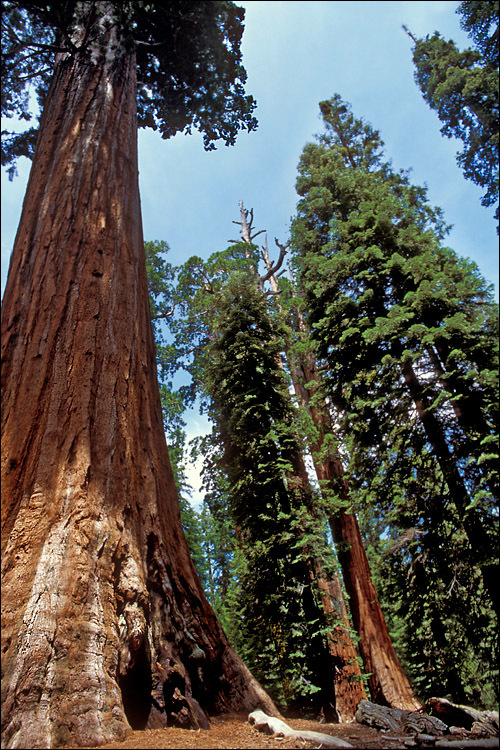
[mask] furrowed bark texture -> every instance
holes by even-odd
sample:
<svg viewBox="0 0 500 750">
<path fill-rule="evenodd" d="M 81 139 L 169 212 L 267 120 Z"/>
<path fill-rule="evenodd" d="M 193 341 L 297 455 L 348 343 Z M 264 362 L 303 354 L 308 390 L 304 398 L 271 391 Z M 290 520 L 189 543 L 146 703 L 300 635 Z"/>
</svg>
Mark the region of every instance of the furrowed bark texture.
<svg viewBox="0 0 500 750">
<path fill-rule="evenodd" d="M 329 519 L 347 593 L 349 597 L 349 607 L 353 625 L 360 638 L 358 645 L 366 673 L 371 673 L 368 682 L 372 698 L 377 703 L 404 710 L 417 710 L 422 707 L 415 696 L 394 649 L 373 583 L 357 520 L 354 514 L 341 510 Z M 327 405 L 313 398 L 319 385 L 319 378 L 314 360 L 310 359 L 292 368 L 294 387 L 301 402 L 308 410 L 317 431 L 317 437 L 311 448 L 317 478 L 338 493 L 343 500 L 349 503 L 349 491 L 343 476 L 343 468 L 334 446 L 327 443 L 326 438 L 333 433 Z"/>
<path fill-rule="evenodd" d="M 164 435 L 148 301 L 138 187 L 135 56 L 109 36 L 100 49 L 58 60 L 45 108 L 4 298 L 2 330 L 2 545 L 3 747 L 51 748 L 69 742 L 92 745 L 123 738 L 128 729 L 169 723 L 206 725 L 205 711 L 250 710 L 260 705 L 268 713 L 277 713 L 269 699 L 233 651 L 205 598 L 189 557 Z"/>
</svg>

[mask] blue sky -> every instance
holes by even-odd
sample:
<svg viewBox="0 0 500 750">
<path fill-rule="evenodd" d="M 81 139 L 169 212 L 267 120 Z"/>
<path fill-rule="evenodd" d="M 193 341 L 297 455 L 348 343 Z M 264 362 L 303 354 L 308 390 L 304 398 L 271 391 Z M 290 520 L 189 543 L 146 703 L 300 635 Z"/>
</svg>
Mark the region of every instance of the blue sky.
<svg viewBox="0 0 500 750">
<path fill-rule="evenodd" d="M 430 202 L 443 208 L 446 221 L 454 226 L 446 242 L 461 255 L 473 258 L 488 281 L 498 282 L 498 240 L 492 210 L 480 206 L 481 190 L 464 178 L 454 159 L 461 143 L 441 137 L 438 116 L 428 108 L 413 80 L 411 41 L 400 27 L 404 22 L 418 38 L 436 30 L 463 49 L 472 43 L 459 26 L 458 2 L 440 1 L 306 1 L 253 0 L 235 3 L 247 9 L 242 48 L 244 64 L 248 73 L 247 90 L 257 101 L 258 130 L 252 133 L 241 132 L 235 147 L 219 146 L 215 152 L 204 152 L 200 134 L 180 135 L 163 142 L 157 133 L 142 130 L 139 134 L 140 186 L 145 240 L 166 240 L 170 246 L 170 262 L 178 265 L 194 254 L 204 257 L 227 246 L 228 240 L 237 237 L 238 229 L 231 222 L 239 218 L 238 200 L 254 210 L 255 228 L 268 230 L 271 249 L 274 237 L 285 243 L 296 203 L 295 184 L 297 163 L 304 145 L 321 131 L 318 102 L 338 94 L 352 105 L 354 115 L 365 119 L 379 130 L 386 146 L 386 154 L 397 168 L 412 168 L 412 182 L 427 185 Z M 13 183 L 2 172 L 2 294 L 30 166 L 24 158 Z M 190 436 L 203 428 L 204 422 L 193 415 L 189 425 Z"/>
</svg>

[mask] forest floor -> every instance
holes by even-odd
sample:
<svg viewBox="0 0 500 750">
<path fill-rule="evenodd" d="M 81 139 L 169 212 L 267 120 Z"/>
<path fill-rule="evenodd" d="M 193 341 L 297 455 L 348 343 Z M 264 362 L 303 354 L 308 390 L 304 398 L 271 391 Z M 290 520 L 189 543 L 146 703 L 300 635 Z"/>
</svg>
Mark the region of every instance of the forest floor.
<svg viewBox="0 0 500 750">
<path fill-rule="evenodd" d="M 309 748 L 321 748 L 319 744 L 293 738 L 281 738 L 275 735 L 265 735 L 249 724 L 246 714 L 215 717 L 211 718 L 211 730 L 192 730 L 172 728 L 139 730 L 132 731 L 124 741 L 101 745 L 99 750 L 164 750 L 235 750 L 239 749 L 274 750 L 305 750 Z M 383 732 L 359 723 L 355 721 L 347 724 L 322 724 L 314 721 L 286 719 L 288 725 L 294 729 L 321 732 L 345 740 L 358 750 L 397 750 L 408 747 L 404 742 L 410 736 L 391 732 Z"/>
</svg>

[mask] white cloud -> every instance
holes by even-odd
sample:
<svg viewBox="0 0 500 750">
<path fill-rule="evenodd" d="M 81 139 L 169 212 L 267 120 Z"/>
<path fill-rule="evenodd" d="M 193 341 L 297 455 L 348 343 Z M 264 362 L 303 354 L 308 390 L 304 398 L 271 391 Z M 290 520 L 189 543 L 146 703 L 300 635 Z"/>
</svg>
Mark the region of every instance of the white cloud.
<svg viewBox="0 0 500 750">
<path fill-rule="evenodd" d="M 202 481 L 203 458 L 201 456 L 195 461 L 187 460 L 185 467 L 185 473 L 188 484 L 192 489 L 192 493 L 190 499 L 191 504 L 198 509 L 204 498 L 204 494 L 201 487 Z M 200 415 L 194 408 L 186 411 L 184 417 L 188 425 L 187 436 L 187 444 L 196 437 L 204 436 L 211 433 L 211 426 L 207 418 Z"/>
</svg>

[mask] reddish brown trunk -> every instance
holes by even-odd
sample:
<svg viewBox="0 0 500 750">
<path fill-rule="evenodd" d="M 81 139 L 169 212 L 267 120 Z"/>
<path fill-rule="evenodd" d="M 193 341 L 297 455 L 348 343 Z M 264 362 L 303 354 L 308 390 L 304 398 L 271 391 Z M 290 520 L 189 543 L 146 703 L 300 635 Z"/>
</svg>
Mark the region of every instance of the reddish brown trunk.
<svg viewBox="0 0 500 750">
<path fill-rule="evenodd" d="M 335 666 L 334 687 L 337 713 L 340 722 L 348 722 L 353 720 L 360 701 L 367 698 L 357 654 L 351 634 L 351 627 L 349 622 L 339 576 L 333 576 L 326 579 L 318 576 L 319 587 L 324 590 L 323 605 L 327 615 L 337 620 L 338 624 L 329 631 L 328 639 Z"/>
<path fill-rule="evenodd" d="M 329 648 L 334 664 L 334 682 L 335 708 L 339 720 L 347 722 L 353 719 L 360 701 L 367 698 L 358 661 L 357 654 L 351 635 L 341 584 L 338 577 L 326 578 L 318 563 L 315 573 L 318 584 L 322 593 L 322 603 L 327 620 L 334 620 L 341 623 L 331 628 L 328 637 Z M 273 272 L 273 266 L 270 259 L 266 235 L 266 241 L 263 251 L 263 258 L 268 270 L 268 277 L 273 293 L 279 294 L 277 278 Z M 289 360 L 290 369 L 297 394 L 304 404 L 308 397 L 306 389 L 300 388 L 298 375 L 293 365 Z M 306 468 L 303 460 L 300 456 L 295 473 L 310 492 Z M 280 245 L 280 258 L 283 259 L 286 248 Z"/>
<path fill-rule="evenodd" d="M 321 593 L 322 606 L 327 623 L 339 623 L 330 625 L 328 632 L 329 653 L 332 661 L 333 687 L 336 717 L 339 722 L 347 722 L 353 719 L 360 701 L 367 698 L 357 657 L 357 653 L 352 639 L 340 582 L 338 576 L 332 577 L 326 577 L 321 561 L 314 556 L 314 551 L 310 549 L 311 557 L 314 562 L 314 569 L 310 570 L 311 579 L 316 581 Z M 311 489 L 302 455 L 298 454 L 293 458 L 294 474 L 293 479 L 290 483 L 291 487 L 298 483 L 307 494 L 311 495 Z"/>
<path fill-rule="evenodd" d="M 409 710 L 418 710 L 421 706 L 415 697 L 394 649 L 372 580 L 371 573 L 356 518 L 353 514 L 341 510 L 330 517 L 330 525 L 342 571 L 344 582 L 349 598 L 349 607 L 353 625 L 360 638 L 358 645 L 366 673 L 370 673 L 368 684 L 374 701 L 394 707 Z M 307 362 L 302 362 L 302 379 L 296 367 L 292 367 L 292 376 L 296 392 L 303 405 L 307 408 L 317 431 L 317 437 L 311 444 L 311 451 L 318 480 L 338 494 L 346 505 L 350 505 L 349 492 L 343 476 L 343 469 L 333 437 L 331 421 L 327 405 L 314 397 L 319 384 L 319 379 L 314 360 L 309 357 Z M 302 380 L 308 385 L 306 389 Z"/>
<path fill-rule="evenodd" d="M 202 708 L 209 712 L 264 706 L 268 713 L 276 710 L 228 643 L 206 599 L 188 554 L 163 429 L 148 304 L 137 175 L 135 58 L 132 52 L 120 52 L 109 47 L 95 51 L 94 62 L 82 56 L 58 61 L 42 119 L 40 133 L 4 297 L 2 329 L 2 545 L 3 747 L 49 748 L 68 742 L 93 745 L 122 738 L 129 726 L 204 721 Z"/>
</svg>

